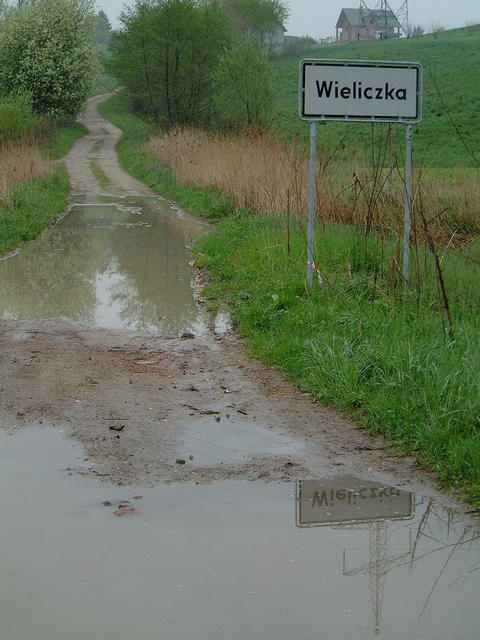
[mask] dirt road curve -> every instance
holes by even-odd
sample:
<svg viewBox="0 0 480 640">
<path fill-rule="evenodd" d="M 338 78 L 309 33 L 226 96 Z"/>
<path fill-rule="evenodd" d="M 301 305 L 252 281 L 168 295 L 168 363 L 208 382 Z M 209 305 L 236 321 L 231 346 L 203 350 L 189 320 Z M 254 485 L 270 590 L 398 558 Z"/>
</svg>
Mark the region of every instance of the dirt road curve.
<svg viewBox="0 0 480 640">
<path fill-rule="evenodd" d="M 79 121 L 88 128 L 89 133 L 75 143 L 70 152 L 65 158 L 65 163 L 69 174 L 73 195 L 80 194 L 95 195 L 106 194 L 120 196 L 135 196 L 139 195 L 150 196 L 155 195 L 148 187 L 121 169 L 115 149 L 122 135 L 122 131 L 101 117 L 97 110 L 98 105 L 106 100 L 110 96 L 106 96 L 96 96 L 88 101 L 86 108 Z M 112 184 L 102 189 L 95 178 L 89 166 L 92 161 L 98 164 Z"/>
<path fill-rule="evenodd" d="M 121 331 L 108 331 L 49 320 L 3 320 L 0 324 L 0 423 L 10 431 L 34 425 L 52 425 L 79 440 L 85 446 L 86 462 L 81 472 L 99 476 L 114 483 L 153 485 L 167 481 L 207 482 L 225 478 L 274 480 L 315 478 L 336 475 L 354 475 L 392 485 L 403 485 L 429 495 L 437 494 L 433 478 L 415 468 L 411 458 L 398 459 L 384 446 L 380 437 L 375 439 L 333 411 L 321 407 L 281 377 L 245 355 L 241 340 L 233 334 L 215 335 L 212 329 L 208 335 L 191 339 L 167 339 Z M 66 161 L 74 192 L 93 195 L 102 193 L 88 165 L 93 158 L 112 182 L 105 192 L 121 196 L 136 194 L 151 195 L 149 189 L 120 170 L 115 151 L 120 132 L 100 117 L 95 108 L 103 97 L 92 98 L 82 119 L 91 133 L 75 144 Z"/>
</svg>

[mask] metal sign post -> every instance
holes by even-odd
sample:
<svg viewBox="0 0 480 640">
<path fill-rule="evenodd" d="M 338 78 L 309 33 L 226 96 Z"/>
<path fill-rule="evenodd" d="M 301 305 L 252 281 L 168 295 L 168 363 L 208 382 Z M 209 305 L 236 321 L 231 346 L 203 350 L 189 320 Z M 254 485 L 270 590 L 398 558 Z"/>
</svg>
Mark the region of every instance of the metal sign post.
<svg viewBox="0 0 480 640">
<path fill-rule="evenodd" d="M 405 210 L 404 233 L 403 275 L 405 283 L 408 284 L 409 278 L 410 244 L 411 220 L 411 204 L 412 182 L 412 140 L 413 126 L 409 124 L 406 127 L 406 146 L 405 169 Z"/>
<path fill-rule="evenodd" d="M 316 187 L 315 183 L 316 165 L 316 145 L 317 123 L 313 121 L 310 124 L 310 165 L 309 188 L 309 211 L 308 234 L 308 253 L 307 276 L 308 285 L 311 286 L 313 281 L 314 261 L 314 231 L 315 209 L 315 193 Z"/>
<path fill-rule="evenodd" d="M 407 135 L 406 150 L 405 219 L 403 276 L 408 283 L 411 207 L 412 125 L 422 120 L 422 79 L 421 66 L 417 63 L 339 60 L 306 60 L 300 61 L 299 88 L 299 117 L 310 123 L 310 166 L 307 279 L 309 286 L 313 281 L 313 271 L 317 269 L 314 259 L 315 178 L 316 144 L 316 123 L 329 121 L 401 123 L 406 125 Z"/>
</svg>

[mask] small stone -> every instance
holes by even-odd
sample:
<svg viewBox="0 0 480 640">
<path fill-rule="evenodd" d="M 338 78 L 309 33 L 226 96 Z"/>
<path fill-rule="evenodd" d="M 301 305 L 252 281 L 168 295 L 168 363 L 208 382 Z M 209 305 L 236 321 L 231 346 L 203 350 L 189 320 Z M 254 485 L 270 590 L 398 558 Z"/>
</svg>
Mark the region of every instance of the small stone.
<svg viewBox="0 0 480 640">
<path fill-rule="evenodd" d="M 139 510 L 127 504 L 123 504 L 118 506 L 118 509 L 113 514 L 119 517 L 126 515 L 134 515 L 139 513 Z"/>
<path fill-rule="evenodd" d="M 176 459 L 176 464 L 183 465 L 187 462 L 183 459 L 179 458 Z"/>
<path fill-rule="evenodd" d="M 111 430 L 120 432 L 124 430 L 125 426 L 125 424 L 120 424 L 122 425 L 110 425 L 109 428 Z"/>
</svg>

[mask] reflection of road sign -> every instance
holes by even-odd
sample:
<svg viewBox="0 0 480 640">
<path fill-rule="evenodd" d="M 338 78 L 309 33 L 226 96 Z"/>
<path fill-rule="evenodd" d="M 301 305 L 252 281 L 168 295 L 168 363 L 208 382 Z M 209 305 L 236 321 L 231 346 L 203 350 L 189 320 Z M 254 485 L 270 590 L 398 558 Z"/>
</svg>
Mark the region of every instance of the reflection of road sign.
<svg viewBox="0 0 480 640">
<path fill-rule="evenodd" d="M 297 525 L 301 527 L 347 523 L 353 524 L 367 521 L 407 519 L 413 516 L 413 494 L 390 487 L 386 487 L 374 483 L 346 477 L 347 478 L 300 481 L 297 485 L 296 515 Z"/>
<path fill-rule="evenodd" d="M 343 121 L 368 121 L 418 123 L 422 120 L 421 105 L 422 88 L 421 75 L 421 67 L 418 63 L 353 61 L 345 60 L 307 60 L 301 60 L 300 69 L 299 115 L 302 119 L 310 121 L 338 120 Z"/>
</svg>

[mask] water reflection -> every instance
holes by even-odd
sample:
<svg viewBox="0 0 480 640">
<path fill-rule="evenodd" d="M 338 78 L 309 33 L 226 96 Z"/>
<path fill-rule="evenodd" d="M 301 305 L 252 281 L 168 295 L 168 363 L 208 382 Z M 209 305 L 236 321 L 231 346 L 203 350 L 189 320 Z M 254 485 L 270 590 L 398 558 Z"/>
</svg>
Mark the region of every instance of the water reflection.
<svg viewBox="0 0 480 640">
<path fill-rule="evenodd" d="M 189 220 L 182 220 L 156 201 L 130 199 L 124 202 L 97 204 L 75 204 L 68 215 L 51 231 L 46 232 L 18 255 L 0 263 L 0 307 L 3 318 L 61 318 L 108 328 L 125 328 L 158 333 L 165 335 L 178 335 L 185 331 L 200 333 L 204 330 L 204 324 L 200 318 L 190 285 L 191 273 L 186 245 L 199 235 L 203 227 Z"/>
<path fill-rule="evenodd" d="M 296 491 L 292 483 L 233 482 L 163 484 L 155 488 L 117 486 L 80 475 L 68 475 L 64 468 L 87 471 L 90 460 L 56 429 L 24 429 L 11 437 L 0 428 L 0 512 L 8 515 L 0 520 L 0 591 L 1 597 L 0 638 L 20 640 L 149 639 L 238 640 L 242 639 L 309 640 L 372 640 L 376 634 L 386 640 L 474 640 L 478 639 L 480 570 L 478 533 L 466 526 L 461 516 L 419 496 L 401 495 L 401 507 L 387 513 L 397 519 L 378 519 L 378 501 L 373 494 L 366 520 L 364 510 L 357 511 L 358 523 L 344 512 L 347 521 L 331 524 L 296 527 L 291 513 Z M 120 519 L 113 514 L 119 504 L 134 504 L 140 513 Z M 323 490 L 343 491 L 346 485 L 324 480 L 316 490 L 321 503 Z M 378 486 L 349 478 L 348 488 L 360 492 Z M 299 486 L 297 498 L 307 496 L 307 486 Z"/>
<path fill-rule="evenodd" d="M 342 575 L 346 577 L 368 576 L 373 619 L 373 633 L 378 636 L 382 630 L 382 616 L 388 577 L 392 574 L 392 598 L 386 598 L 390 604 L 400 597 L 410 601 L 408 606 L 404 603 L 400 608 L 416 619 L 416 633 L 419 634 L 430 605 L 437 595 L 445 607 L 445 592 L 453 587 L 457 587 L 480 569 L 480 532 L 468 526 L 458 514 L 410 492 L 349 477 L 302 482 L 297 483 L 296 510 L 297 527 L 328 527 L 333 529 L 348 532 L 348 536 L 338 549 L 341 553 Z M 419 584 L 421 593 L 411 598 L 411 591 L 419 592 Z M 465 565 L 465 551 L 471 559 Z"/>
</svg>

